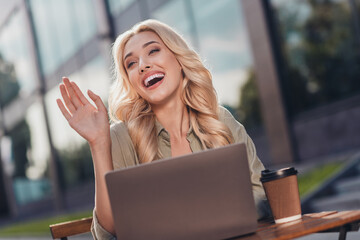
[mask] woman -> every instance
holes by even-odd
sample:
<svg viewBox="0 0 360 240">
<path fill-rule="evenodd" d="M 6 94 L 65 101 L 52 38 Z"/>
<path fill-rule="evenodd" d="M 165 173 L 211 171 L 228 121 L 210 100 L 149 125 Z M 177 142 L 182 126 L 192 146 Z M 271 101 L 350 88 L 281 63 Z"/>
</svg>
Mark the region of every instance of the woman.
<svg viewBox="0 0 360 240">
<path fill-rule="evenodd" d="M 94 164 L 96 194 L 92 232 L 95 239 L 110 239 L 114 237 L 114 226 L 104 177 L 105 173 L 114 169 L 122 168 L 156 160 L 161 158 L 177 156 L 205 149 L 218 147 L 237 142 L 246 142 L 254 196 L 258 209 L 259 217 L 263 216 L 260 205 L 262 201 L 266 199 L 262 186 L 259 180 L 263 165 L 257 157 L 254 145 L 241 124 L 237 122 L 227 110 L 219 106 L 209 71 L 205 68 L 197 54 L 187 46 L 186 42 L 173 30 L 168 26 L 158 21 L 152 20 L 147 20 L 137 24 L 133 28 L 119 36 L 114 43 L 113 51 L 116 78 L 109 97 L 110 118 L 114 124 L 110 127 L 107 116 L 107 110 L 99 97 L 89 90 L 88 95 L 95 102 L 96 108 L 86 99 L 76 84 L 64 77 L 60 89 L 64 103 L 57 98 L 58 106 L 72 128 L 89 142 Z"/>
</svg>

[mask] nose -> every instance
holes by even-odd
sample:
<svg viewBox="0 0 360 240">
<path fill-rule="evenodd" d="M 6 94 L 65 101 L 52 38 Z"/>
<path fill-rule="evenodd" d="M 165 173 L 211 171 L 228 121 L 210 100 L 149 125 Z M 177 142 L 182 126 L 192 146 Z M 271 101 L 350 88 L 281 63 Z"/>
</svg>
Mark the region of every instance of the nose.
<svg viewBox="0 0 360 240">
<path fill-rule="evenodd" d="M 151 68 L 150 64 L 147 63 L 142 60 L 140 60 L 139 68 L 139 72 L 142 73 Z"/>
<path fill-rule="evenodd" d="M 145 66 L 145 68 L 141 68 L 140 70 L 142 74 L 145 70 L 150 69 L 150 66 Z"/>
</svg>

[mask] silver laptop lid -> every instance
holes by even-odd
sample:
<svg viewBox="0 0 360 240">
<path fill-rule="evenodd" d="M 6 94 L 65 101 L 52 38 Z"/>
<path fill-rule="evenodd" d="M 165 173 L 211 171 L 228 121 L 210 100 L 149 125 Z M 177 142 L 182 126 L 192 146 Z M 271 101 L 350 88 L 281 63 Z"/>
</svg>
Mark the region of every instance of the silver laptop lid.
<svg viewBox="0 0 360 240">
<path fill-rule="evenodd" d="M 119 239 L 223 239 L 254 232 L 257 226 L 256 211 L 252 191 L 245 144 L 234 144 L 227 146 L 173 158 L 160 160 L 125 169 L 113 171 L 106 174 L 106 179 L 117 237 Z"/>
</svg>

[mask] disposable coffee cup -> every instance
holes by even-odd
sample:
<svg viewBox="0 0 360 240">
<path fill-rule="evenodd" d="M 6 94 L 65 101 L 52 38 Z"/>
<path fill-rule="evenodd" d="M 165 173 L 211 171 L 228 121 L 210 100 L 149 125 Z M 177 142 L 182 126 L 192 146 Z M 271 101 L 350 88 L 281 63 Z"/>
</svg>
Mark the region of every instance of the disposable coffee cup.
<svg viewBox="0 0 360 240">
<path fill-rule="evenodd" d="M 265 170 L 261 172 L 261 177 L 260 179 L 264 187 L 265 192 L 273 215 L 275 223 L 283 223 L 296 220 L 301 218 L 301 207 L 298 187 L 297 176 L 297 171 L 292 167 L 288 168 L 284 168 L 279 170 Z"/>
</svg>

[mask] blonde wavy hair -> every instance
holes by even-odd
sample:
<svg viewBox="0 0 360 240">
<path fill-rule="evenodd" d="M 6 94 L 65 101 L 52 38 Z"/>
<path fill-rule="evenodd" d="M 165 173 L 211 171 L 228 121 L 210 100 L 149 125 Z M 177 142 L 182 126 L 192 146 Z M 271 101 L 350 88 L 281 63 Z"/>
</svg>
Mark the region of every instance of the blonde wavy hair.
<svg viewBox="0 0 360 240">
<path fill-rule="evenodd" d="M 155 123 L 156 117 L 151 108 L 151 105 L 140 96 L 133 88 L 130 83 L 123 61 L 124 48 L 129 39 L 136 34 L 146 31 L 151 31 L 158 35 L 165 45 L 174 55 L 180 64 L 183 70 L 183 76 L 181 100 L 187 107 L 189 113 L 190 123 L 196 135 L 199 139 L 202 145 L 203 149 L 213 148 L 226 145 L 234 142 L 231 132 L 227 126 L 218 119 L 219 108 L 216 93 L 212 83 L 212 77 L 210 73 L 204 66 L 199 56 L 194 50 L 190 49 L 183 38 L 167 25 L 156 20 L 147 20 L 137 24 L 131 29 L 118 36 L 113 46 L 114 70 L 114 74 L 115 80 L 111 88 L 109 99 L 109 111 L 111 122 L 123 121 L 126 125 L 141 163 L 148 162 L 161 158 L 162 154 L 159 149 L 157 140 Z"/>
</svg>

